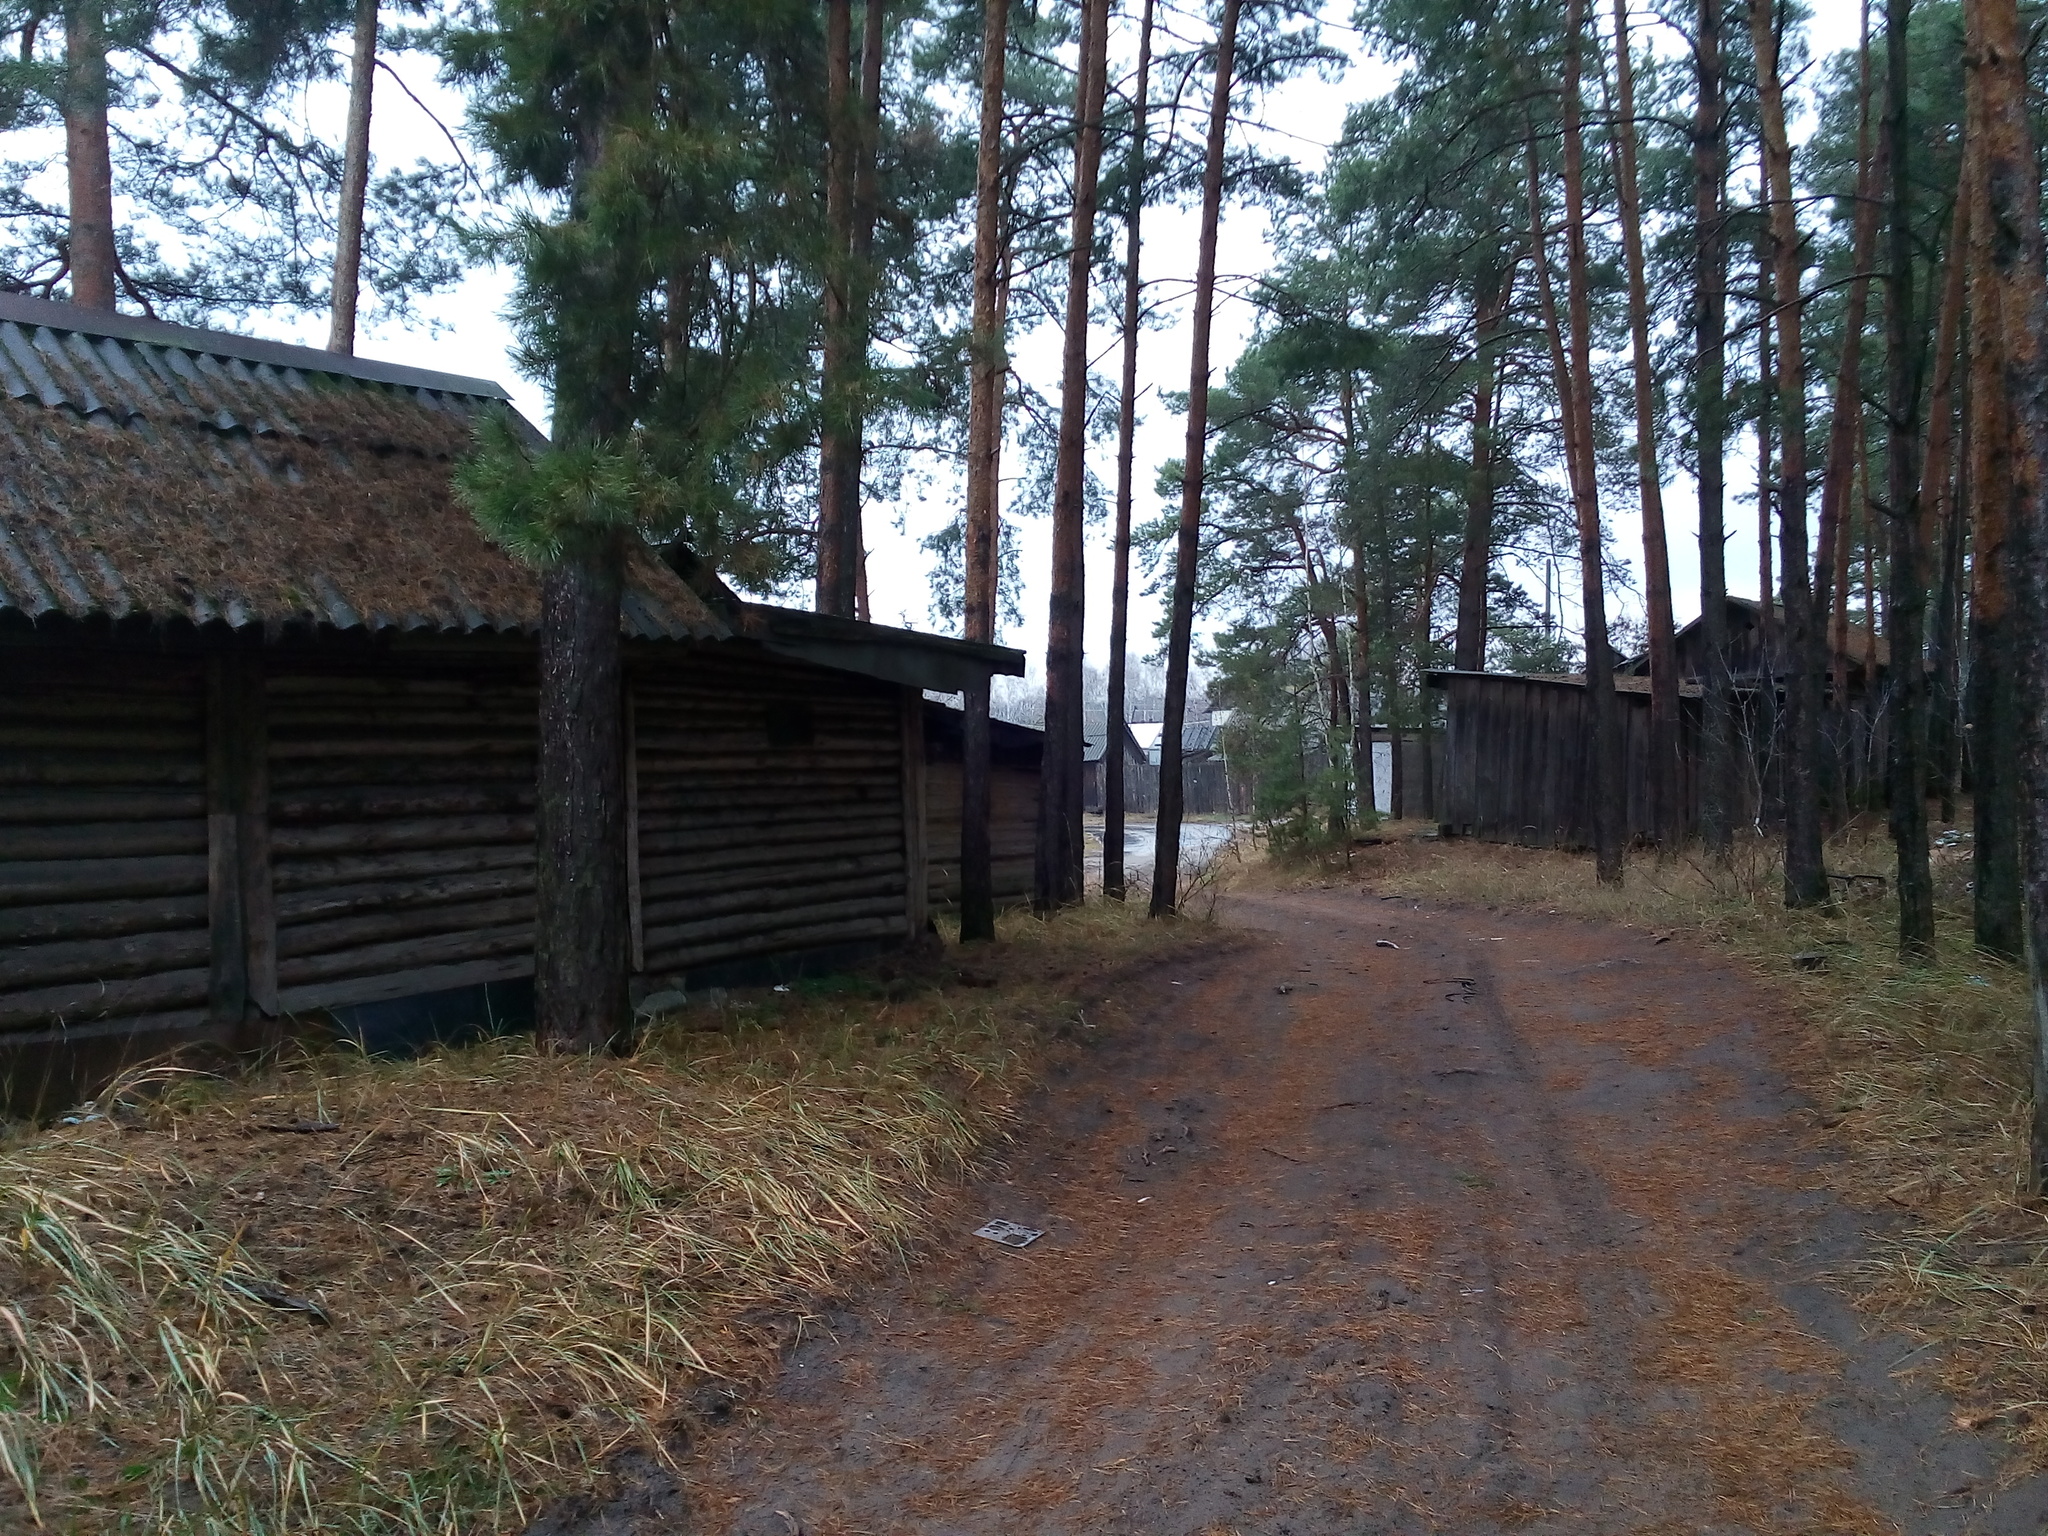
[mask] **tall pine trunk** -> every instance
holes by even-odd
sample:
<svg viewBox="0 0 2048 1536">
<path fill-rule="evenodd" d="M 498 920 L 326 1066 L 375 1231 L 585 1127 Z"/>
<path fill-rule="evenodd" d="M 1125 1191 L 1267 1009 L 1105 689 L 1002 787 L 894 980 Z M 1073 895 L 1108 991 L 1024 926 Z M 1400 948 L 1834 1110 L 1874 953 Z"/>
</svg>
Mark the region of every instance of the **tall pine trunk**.
<svg viewBox="0 0 2048 1536">
<path fill-rule="evenodd" d="M 1585 689 L 1592 740 L 1592 824 L 1599 883 L 1620 884 L 1624 873 L 1625 811 L 1618 705 L 1606 625 L 1602 536 L 1594 445 L 1590 356 L 1592 323 L 1585 218 L 1584 146 L 1580 89 L 1585 16 L 1583 0 L 1568 0 L 1562 100 L 1563 179 L 1565 203 L 1567 334 L 1552 343 L 1568 425 L 1567 447 L 1572 469 L 1570 477 L 1579 542 L 1584 630 Z M 1532 180 L 1532 214 L 1541 240 L 1541 209 Z M 1554 297 L 1547 300 L 1553 337 L 1558 333 Z M 1548 261 L 1539 249 L 1539 265 Z"/>
<path fill-rule="evenodd" d="M 1361 818 L 1370 821 L 1378 816 L 1373 753 L 1370 622 L 1370 605 L 1367 593 L 1365 547 L 1362 524 L 1357 506 L 1355 385 L 1353 373 L 1347 368 L 1340 386 L 1343 432 L 1342 459 L 1344 520 L 1351 533 L 1350 547 L 1353 607 L 1353 636 L 1351 660 L 1354 700 L 1352 752 L 1357 785 L 1357 803 Z"/>
<path fill-rule="evenodd" d="M 1851 246 L 1851 276 L 1846 294 L 1841 349 L 1823 471 L 1814 589 L 1816 635 L 1833 637 L 1825 649 L 1830 687 L 1822 707 L 1834 720 L 1837 740 L 1846 740 L 1847 665 L 1842 655 L 1846 638 L 1846 537 L 1854 480 L 1861 461 L 1863 434 L 1862 348 L 1883 191 L 1879 185 L 1887 152 L 1873 128 L 1874 73 L 1871 65 L 1869 0 L 1862 5 L 1859 49 L 1857 165 Z M 1838 823 L 1847 821 L 1846 766 L 1831 754 L 1824 776 L 1816 757 L 1816 793 L 1822 792 L 1822 778 L 1833 795 Z"/>
<path fill-rule="evenodd" d="M 115 308 L 118 267 L 112 205 L 112 181 L 109 138 L 109 89 L 103 5 L 100 0 L 71 0 L 64 9 L 65 43 L 64 113 L 69 204 L 68 251 L 71 301 L 81 307 L 110 311 Z"/>
<path fill-rule="evenodd" d="M 1822 485 L 1816 581 L 1817 626 L 1826 628 L 1834 586 L 1835 567 L 1848 514 L 1857 460 L 1862 410 L 1861 361 L 1870 276 L 1874 264 L 1882 194 L 1878 184 L 1882 155 L 1871 125 L 1874 80 L 1869 45 L 1869 5 L 1863 6 L 1858 91 L 1859 115 L 1857 170 L 1851 246 L 1851 274 L 1845 298 L 1840 360 L 1835 386 Z M 1843 681 L 1837 668 L 1837 686 Z"/>
<path fill-rule="evenodd" d="M 2021 959 L 2024 947 L 2023 886 L 2020 861 L 2019 680 L 2017 676 L 2012 482 L 2013 424 L 2003 369 L 2001 291 L 1995 252 L 1997 231 L 1989 205 L 1991 118 L 1980 63 L 1969 70 L 1967 142 L 1978 144 L 1967 193 L 1973 200 L 1969 261 L 1970 421 L 1967 470 L 1971 543 L 1970 672 L 1965 707 L 1969 718 L 1973 799 L 1973 937 L 1978 949 L 2009 960 Z M 1981 58 L 1978 10 L 1969 9 L 1971 59 Z"/>
<path fill-rule="evenodd" d="M 1084 518 L 1089 300 L 1105 95 L 1108 0 L 1088 0 L 1083 9 L 1075 114 L 1077 129 L 1063 356 L 1061 412 L 1053 488 L 1052 566 L 1047 638 L 1043 764 L 1040 777 L 1034 905 L 1040 913 L 1084 899 L 1083 767 L 1085 750 L 1083 722 Z"/>
<path fill-rule="evenodd" d="M 1627 20 L 1627 0 L 1613 0 L 1620 120 L 1614 127 L 1619 215 L 1627 267 L 1636 424 L 1636 451 L 1643 537 L 1650 676 L 1649 790 L 1653 825 L 1663 849 L 1677 849 L 1687 834 L 1681 801 L 1679 689 L 1669 557 L 1656 443 L 1655 374 L 1650 348 L 1650 309 L 1637 172 L 1634 77 Z"/>
<path fill-rule="evenodd" d="M 535 973 L 536 1039 L 545 1049 L 597 1051 L 622 1043 L 629 1027 L 630 922 L 628 909 L 623 706 L 619 619 L 624 563 L 624 536 L 610 532 L 578 540 L 542 577 L 540 644 Z"/>
<path fill-rule="evenodd" d="M 1429 517 L 1434 491 L 1426 484 L 1420 507 L 1422 514 L 1422 563 L 1416 598 L 1415 635 L 1419 737 L 1419 765 L 1422 774 L 1421 797 L 1424 820 L 1434 821 L 1439 813 L 1436 799 L 1435 748 L 1431 694 L 1426 678 L 1432 641 L 1432 622 L 1437 577 L 1435 540 Z"/>
<path fill-rule="evenodd" d="M 872 255 L 880 202 L 879 164 L 882 112 L 881 90 L 885 35 L 886 0 L 867 0 L 863 30 L 858 108 L 851 133 L 855 165 L 849 252 L 848 391 L 835 485 L 839 501 L 837 517 L 842 562 L 852 569 L 853 614 L 863 621 L 870 620 L 862 505 L 869 370 L 878 277 Z"/>
<path fill-rule="evenodd" d="M 1179 845 L 1183 806 L 1182 752 L 1203 499 L 1210 378 L 1210 351 L 1226 134 L 1241 0 L 1224 0 L 1216 48 L 1216 66 L 1207 139 L 1193 315 L 1187 433 L 1169 622 L 1168 665 L 1161 739 L 1159 797 L 1150 914 L 1157 918 L 1178 910 Z"/>
<path fill-rule="evenodd" d="M 1387 635 L 1383 666 L 1385 683 L 1382 700 L 1390 734 L 1390 814 L 1396 821 L 1405 818 L 1407 811 L 1399 671 L 1399 645 L 1395 625 L 1395 588 L 1392 558 L 1382 558 L 1380 565 L 1381 611 Z M 1372 474 L 1374 526 L 1381 552 L 1392 551 L 1385 444 L 1375 440 L 1370 444 L 1368 459 Z"/>
<path fill-rule="evenodd" d="M 1808 553 L 1805 376 L 1802 330 L 1801 258 L 1773 8 L 1763 0 L 1750 0 L 1751 30 L 1758 63 L 1760 109 L 1767 178 L 1777 345 L 1777 401 L 1779 452 L 1778 506 L 1788 673 L 1784 711 L 1785 903 L 1789 908 L 1825 904 L 1831 899 L 1824 862 L 1818 775 L 1820 684 L 1825 638 L 1818 632 Z"/>
<path fill-rule="evenodd" d="M 536 820 L 535 1034 L 542 1049 L 592 1051 L 625 1044 L 630 1035 L 630 943 L 623 676 L 621 662 L 620 609 L 628 534 L 615 528 L 573 530 L 559 559 L 542 574 L 539 646 L 539 737 Z M 562 327 L 554 384 L 553 442 L 561 448 L 616 441 L 633 427 L 632 387 L 637 286 L 606 248 L 596 247 L 587 260 L 583 303 Z M 570 217 L 588 221 L 587 188 L 603 173 L 611 125 L 600 121 L 585 124 L 575 170 Z"/>
<path fill-rule="evenodd" d="M 1725 217 L 1727 159 L 1721 55 L 1722 0 L 1699 0 L 1695 46 L 1697 81 L 1693 137 L 1695 212 L 1695 428 L 1702 627 L 1707 663 L 1703 683 L 1699 797 L 1702 837 L 1710 857 L 1725 860 L 1731 855 L 1734 818 L 1734 729 L 1732 688 L 1728 668 L 1725 501 L 1727 244 Z"/>
<path fill-rule="evenodd" d="M 852 247 L 858 130 L 851 99 L 851 0 L 826 0 L 826 258 L 823 265 L 823 350 L 820 381 L 819 503 L 816 548 L 817 576 L 816 607 L 822 613 L 853 617 L 856 610 L 856 570 L 849 554 L 846 517 L 849 495 L 857 506 L 858 486 L 845 485 L 855 354 Z"/>
<path fill-rule="evenodd" d="M 1510 258 L 1505 274 L 1485 274 L 1476 286 L 1475 371 L 1471 410 L 1472 463 L 1468 483 L 1467 516 L 1459 578 L 1459 597 L 1452 663 L 1458 670 L 1476 671 L 1484 668 L 1487 633 L 1487 605 L 1496 504 L 1494 431 L 1497 406 L 1496 355 L 1499 335 L 1511 297 L 1517 258 Z"/>
<path fill-rule="evenodd" d="M 1969 83 L 1982 100 L 1986 134 L 1984 168 L 1992 272 L 2001 314 L 2002 371 L 2012 422 L 2013 533 L 2017 547 L 2014 651 L 2018 681 L 2025 945 L 2035 1029 L 2028 1188 L 2038 1195 L 2048 1174 L 2048 504 L 2048 264 L 2044 264 L 2038 166 L 2028 113 L 2026 42 L 2014 0 L 1967 0 Z"/>
<path fill-rule="evenodd" d="M 1936 325 L 1933 372 L 1928 395 L 1926 447 L 1922 460 L 1920 500 L 1925 553 L 1937 570 L 1936 614 L 1928 639 L 1930 659 L 1927 751 L 1930 784 L 1941 796 L 1941 818 L 1946 824 L 1955 821 L 1958 682 L 1957 646 L 1960 596 L 1962 516 L 1956 476 L 1956 377 L 1962 325 L 1971 204 L 1967 192 L 1971 148 L 1966 142 L 1963 171 L 1942 256 L 1942 297 Z"/>
<path fill-rule="evenodd" d="M 1375 778 L 1376 774 L 1372 720 L 1370 604 L 1366 586 L 1365 550 L 1362 537 L 1355 536 L 1351 545 L 1353 616 L 1351 667 L 1354 684 L 1354 704 L 1352 749 L 1357 787 L 1357 804 L 1361 821 L 1368 825 L 1380 815 Z"/>
<path fill-rule="evenodd" d="M 351 355 L 355 349 L 365 211 L 370 159 L 370 133 L 379 30 L 379 0 L 356 0 L 344 164 L 337 223 L 337 240 L 331 298 L 329 351 Z"/>
<path fill-rule="evenodd" d="M 965 638 L 986 643 L 994 641 L 999 527 L 998 491 L 1006 362 L 1001 307 L 1002 267 L 1002 137 L 1008 0 L 985 0 L 974 260 L 969 435 L 965 516 Z M 992 877 L 989 683 L 982 679 L 965 690 L 963 732 L 960 931 L 963 942 L 994 938 L 994 914 Z"/>
<path fill-rule="evenodd" d="M 1913 294 L 1913 248 L 1907 169 L 1909 0 L 1886 0 L 1887 63 L 1885 129 L 1890 230 L 1886 297 L 1887 405 L 1886 495 L 1892 536 L 1890 658 L 1896 705 L 1890 744 L 1890 824 L 1896 851 L 1900 958 L 1909 965 L 1933 960 L 1935 939 L 1926 814 L 1925 722 L 1927 689 L 1923 660 L 1923 627 L 1926 599 L 1919 467 L 1921 383 L 1920 336 Z"/>
<path fill-rule="evenodd" d="M 1589 714 L 1596 710 L 1594 673 L 1597 664 L 1607 673 L 1607 706 L 1613 708 L 1612 667 L 1606 651 L 1603 588 L 1585 574 L 1589 557 L 1598 571 L 1599 536 L 1596 490 L 1585 487 L 1590 456 L 1581 440 L 1589 426 L 1581 416 L 1573 354 L 1555 296 L 1534 134 L 1532 129 L 1525 140 L 1527 192 L 1540 311 L 1549 348 L 1552 374 L 1559 402 L 1560 430 L 1580 543 L 1582 590 L 1587 599 L 1586 640 L 1586 684 Z M 1593 744 L 1593 822 L 1597 865 L 1602 883 L 1620 879 L 1619 835 L 1613 827 L 1612 784 L 1595 714 Z M 1610 838 L 1615 848 L 1611 874 L 1606 852 Z"/>
<path fill-rule="evenodd" d="M 1757 819 L 1760 826 L 1777 822 L 1782 812 L 1782 797 L 1777 791 L 1782 779 L 1777 678 L 1782 665 L 1772 535 L 1776 460 L 1775 411 L 1776 381 L 1770 319 L 1774 308 L 1768 233 L 1759 238 L 1756 279 L 1758 399 L 1756 425 L 1757 467 L 1757 532 L 1759 599 L 1758 625 L 1762 659 L 1759 727 L 1762 740 L 1751 745 L 1757 779 Z M 1759 199 L 1767 199 L 1767 176 L 1759 165 Z"/>
<path fill-rule="evenodd" d="M 1127 886 L 1124 851 L 1126 767 L 1121 745 L 1126 706 L 1130 554 L 1134 485 L 1134 442 L 1138 352 L 1142 311 L 1141 226 L 1146 180 L 1146 132 L 1154 0 L 1143 0 L 1127 174 L 1126 247 L 1116 495 L 1106 713 L 1107 740 L 1104 747 L 1104 818 L 1102 890 L 1106 898 L 1124 900 Z"/>
</svg>

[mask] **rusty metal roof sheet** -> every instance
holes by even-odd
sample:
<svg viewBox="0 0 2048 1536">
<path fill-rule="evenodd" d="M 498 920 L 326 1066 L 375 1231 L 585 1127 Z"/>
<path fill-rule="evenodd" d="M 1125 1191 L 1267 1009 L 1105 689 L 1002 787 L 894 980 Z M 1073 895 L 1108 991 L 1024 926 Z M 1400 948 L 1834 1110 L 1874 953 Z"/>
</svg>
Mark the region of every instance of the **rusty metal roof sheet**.
<svg viewBox="0 0 2048 1536">
<path fill-rule="evenodd" d="M 483 411 L 510 408 L 494 383 L 0 294 L 0 614 L 122 619 L 136 616 L 271 630 L 303 624 L 340 630 L 474 632 L 535 630 L 539 616 L 539 574 L 490 543 L 453 497 L 450 475 Z M 725 637 L 731 630 L 696 593 L 648 550 L 634 550 L 621 622 L 631 636 L 672 639 Z"/>
</svg>

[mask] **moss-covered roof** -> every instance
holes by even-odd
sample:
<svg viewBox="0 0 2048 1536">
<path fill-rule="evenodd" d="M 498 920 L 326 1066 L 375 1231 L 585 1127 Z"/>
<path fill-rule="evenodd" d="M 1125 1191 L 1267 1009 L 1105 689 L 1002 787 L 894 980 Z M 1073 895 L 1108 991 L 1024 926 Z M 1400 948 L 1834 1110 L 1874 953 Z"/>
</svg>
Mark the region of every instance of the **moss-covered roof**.
<svg viewBox="0 0 2048 1536">
<path fill-rule="evenodd" d="M 533 631 L 539 620 L 539 574 L 490 543 L 452 495 L 451 474 L 482 412 L 510 408 L 497 385 L 254 339 L 0 294 L 0 614 L 151 619 L 271 630 L 304 625 L 338 630 Z M 643 547 L 633 554 L 622 616 L 627 633 L 648 638 L 707 638 L 730 633 L 725 623 L 663 562 Z"/>
</svg>

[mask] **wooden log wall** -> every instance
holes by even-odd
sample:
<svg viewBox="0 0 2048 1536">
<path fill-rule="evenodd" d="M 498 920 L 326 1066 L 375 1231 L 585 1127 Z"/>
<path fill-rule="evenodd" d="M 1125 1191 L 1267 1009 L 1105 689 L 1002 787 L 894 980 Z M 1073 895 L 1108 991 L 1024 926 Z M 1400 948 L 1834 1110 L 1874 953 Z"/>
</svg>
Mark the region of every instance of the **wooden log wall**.
<svg viewBox="0 0 2048 1536">
<path fill-rule="evenodd" d="M 0 677 L 0 1109 L 32 1114 L 86 1097 L 125 1063 L 201 1039 L 236 1048 L 262 1043 L 278 1019 L 531 975 L 537 703 L 530 653 L 486 647 L 383 657 L 230 651 L 183 658 L 34 649 L 8 652 Z M 716 966 L 901 939 L 924 925 L 928 869 L 924 710 L 919 691 L 729 647 L 662 647 L 635 656 L 628 695 L 635 966 L 658 986 Z M 1003 877 L 1028 892 L 1032 779 L 1005 782 L 1002 805 L 1022 835 Z M 952 846 L 957 856 L 957 768 L 952 781 Z"/>
<path fill-rule="evenodd" d="M 275 670 L 266 683 L 270 830 L 278 1005 L 286 1014 L 386 1000 L 531 974 L 534 909 L 534 825 L 537 701 L 530 668 L 500 663 L 375 675 L 361 669 Z"/>
<path fill-rule="evenodd" d="M 38 652 L 11 656 L 0 674 L 0 1106 L 27 1114 L 69 1102 L 127 1061 L 213 1032 L 214 957 L 209 932 L 209 815 L 205 664 L 156 657 L 90 658 Z"/>
<path fill-rule="evenodd" d="M 1037 770 L 1000 763 L 993 764 L 991 782 L 991 831 L 993 892 L 998 907 L 1027 903 L 1032 896 L 1038 789 Z M 960 894 L 961 766 L 957 760 L 941 760 L 927 762 L 927 889 L 929 902 L 934 906 L 956 906 Z"/>
<path fill-rule="evenodd" d="M 897 686 L 731 648 L 696 647 L 684 652 L 648 652 L 636 658 L 632 673 L 641 952 L 649 984 L 687 981 L 692 972 L 754 958 L 902 938 L 910 931 L 912 900 L 904 871 L 914 837 L 906 813 L 915 785 L 906 786 L 904 690 Z"/>
</svg>

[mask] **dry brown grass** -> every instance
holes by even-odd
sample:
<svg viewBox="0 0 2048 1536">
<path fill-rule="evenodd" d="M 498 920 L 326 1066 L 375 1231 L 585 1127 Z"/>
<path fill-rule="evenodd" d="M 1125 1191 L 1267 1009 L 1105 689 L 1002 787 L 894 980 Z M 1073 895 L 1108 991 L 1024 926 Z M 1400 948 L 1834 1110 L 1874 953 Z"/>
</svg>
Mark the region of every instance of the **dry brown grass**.
<svg viewBox="0 0 2048 1536">
<path fill-rule="evenodd" d="M 547 1058 L 508 1040 L 401 1064 L 316 1054 L 231 1083 L 158 1069 L 103 1097 L 103 1116 L 0 1141 L 0 1526 L 200 1532 L 470 1532 L 520 1529 L 548 1497 L 589 1486 L 616 1452 L 674 1455 L 697 1396 L 745 1386 L 814 1308 L 863 1275 L 904 1259 L 978 1158 L 1002 1136 L 1040 1063 L 1101 1024 L 1072 1002 L 1083 979 L 1199 937 L 1201 930 L 1101 906 L 1046 924 L 1015 916 L 970 966 L 738 995 L 661 1022 L 631 1059 Z"/>
<path fill-rule="evenodd" d="M 1634 856 L 1620 890 L 1597 886 L 1589 857 L 1470 842 L 1406 838 L 1354 852 L 1350 873 L 1387 893 L 1601 919 L 1715 942 L 1743 956 L 1786 1005 L 1783 1064 L 1816 1103 L 1818 1128 L 1840 1153 L 1823 1161 L 1828 1181 L 1852 1203 L 1885 1216 L 1871 1257 L 1847 1280 L 1859 1303 L 1931 1348 L 1918 1366 L 1963 1406 L 1960 1417 L 1974 1427 L 2004 1426 L 2015 1436 L 2019 1466 L 2048 1467 L 2048 1210 L 2023 1196 L 2030 1034 L 2021 970 L 1977 952 L 1970 942 L 1967 846 L 1936 851 L 1939 956 L 1932 967 L 1903 968 L 1895 955 L 1896 907 L 1889 893 L 1862 882 L 1831 911 L 1787 912 L 1781 904 L 1781 856 L 1768 841 L 1746 840 L 1725 869 L 1694 855 L 1678 859 Z M 1890 874 L 1892 851 L 1880 831 L 1863 827 L 1829 845 L 1828 866 L 1836 873 Z M 1268 879 L 1329 878 L 1334 871 L 1271 871 Z"/>
</svg>

